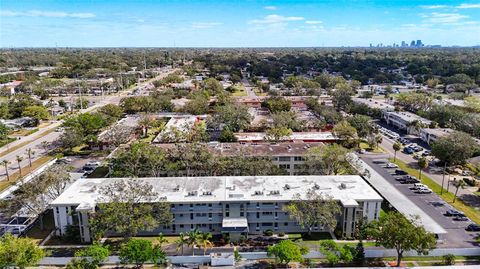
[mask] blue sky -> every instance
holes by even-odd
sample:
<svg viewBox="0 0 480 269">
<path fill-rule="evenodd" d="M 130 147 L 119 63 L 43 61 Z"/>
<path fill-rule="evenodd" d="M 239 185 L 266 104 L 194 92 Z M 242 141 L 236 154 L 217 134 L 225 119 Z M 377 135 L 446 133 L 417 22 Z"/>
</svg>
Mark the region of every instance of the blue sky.
<svg viewBox="0 0 480 269">
<path fill-rule="evenodd" d="M 414 0 L 349 0 L 259 1 L 247 0 L 215 1 L 197 1 L 193 0 L 167 1 L 81 0 L 70 1 L 34 0 L 0 0 L 0 47 L 7 47 L 125 47 L 224 47 L 341 46 L 367 46 L 371 43 L 391 44 L 420 39 L 427 44 L 456 45 L 468 46 L 480 44 L 480 0 L 448 1 Z"/>
</svg>

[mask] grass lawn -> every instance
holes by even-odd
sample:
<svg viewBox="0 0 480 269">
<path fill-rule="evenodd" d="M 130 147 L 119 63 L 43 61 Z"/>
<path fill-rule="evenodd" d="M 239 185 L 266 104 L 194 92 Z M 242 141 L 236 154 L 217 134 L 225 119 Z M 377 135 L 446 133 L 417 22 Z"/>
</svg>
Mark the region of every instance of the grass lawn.
<svg viewBox="0 0 480 269">
<path fill-rule="evenodd" d="M 35 129 L 21 129 L 10 133 L 10 135 L 15 136 L 27 136 L 32 134 L 40 130 L 37 128 L 33 128 Z"/>
<path fill-rule="evenodd" d="M 447 193 L 445 188 L 442 195 L 440 195 L 441 190 L 441 186 L 434 181 L 430 178 L 422 174 L 421 182 L 426 185 L 434 192 L 441 197 L 445 201 L 453 206 L 458 210 L 464 212 L 466 216 L 476 223 L 480 223 L 480 212 L 472 207 L 466 204 L 462 201 L 458 199 L 453 204 L 454 194 L 449 192 Z M 419 173 L 418 169 L 413 168 L 409 166 L 404 162 L 398 159 L 394 162 L 399 166 L 399 168 L 416 177 L 418 177 Z M 393 163 L 393 158 L 389 160 Z M 453 186 L 450 190 L 454 190 Z"/>
<path fill-rule="evenodd" d="M 235 89 L 235 90 L 232 94 L 232 96 L 236 97 L 247 96 L 247 94 L 244 86 L 240 84 L 241 85 L 237 84 L 231 87 Z"/>
<path fill-rule="evenodd" d="M 101 178 L 106 177 L 109 171 L 109 168 L 104 166 L 99 166 L 101 167 L 97 167 L 92 173 L 87 176 L 87 178 Z"/>
<path fill-rule="evenodd" d="M 376 147 L 378 148 L 373 149 L 365 142 L 360 142 L 359 147 L 361 148 L 359 149 L 364 149 L 369 152 L 378 153 L 382 153 L 386 152 L 380 147 Z"/>
<path fill-rule="evenodd" d="M 42 156 L 42 157 L 32 162 L 32 167 L 27 166 L 27 167 L 22 168 L 22 176 L 24 176 L 32 172 L 37 169 L 44 164 L 53 159 L 53 157 L 49 156 Z M 10 180 L 8 181 L 6 180 L 0 181 L 0 191 L 2 191 L 7 188 L 13 185 L 20 179 L 20 175 L 19 171 L 15 171 L 17 172 L 10 174 Z"/>
<path fill-rule="evenodd" d="M 6 140 L 1 140 L 0 143 L 0 147 L 2 147 L 12 142 L 18 140 L 15 138 L 8 137 Z"/>
<path fill-rule="evenodd" d="M 143 138 L 140 139 L 140 141 L 148 143 L 151 143 L 162 130 L 163 130 L 164 126 L 159 126 L 161 127 L 157 127 L 149 128 L 148 131 L 147 136 Z"/>
<path fill-rule="evenodd" d="M 260 91 L 260 89 L 256 88 L 254 88 L 254 91 L 257 96 L 267 96 L 267 93 L 265 92 Z"/>
<path fill-rule="evenodd" d="M 288 238 L 294 240 L 298 239 L 302 239 L 303 242 L 310 243 L 317 243 L 323 240 L 332 239 L 330 233 L 311 233 L 311 235 L 306 234 L 308 233 L 305 233 L 301 234 L 288 234 Z"/>
</svg>

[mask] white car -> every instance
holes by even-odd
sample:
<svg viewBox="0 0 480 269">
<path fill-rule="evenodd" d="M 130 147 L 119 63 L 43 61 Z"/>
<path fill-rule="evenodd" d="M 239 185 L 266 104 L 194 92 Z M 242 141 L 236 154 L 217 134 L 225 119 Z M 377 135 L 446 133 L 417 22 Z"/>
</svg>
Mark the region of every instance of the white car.
<svg viewBox="0 0 480 269">
<path fill-rule="evenodd" d="M 388 163 L 388 165 L 387 163 L 385 167 L 388 168 L 398 168 L 398 165 L 397 165 L 393 163 Z"/>
</svg>

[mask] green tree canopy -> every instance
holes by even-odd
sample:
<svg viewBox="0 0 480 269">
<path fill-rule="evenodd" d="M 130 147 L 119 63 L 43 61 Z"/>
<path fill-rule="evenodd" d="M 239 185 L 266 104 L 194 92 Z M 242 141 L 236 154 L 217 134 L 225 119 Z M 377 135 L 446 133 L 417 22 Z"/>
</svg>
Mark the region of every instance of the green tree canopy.
<svg viewBox="0 0 480 269">
<path fill-rule="evenodd" d="M 0 239 L 0 268 L 18 267 L 22 269 L 31 266 L 35 266 L 45 255 L 45 251 L 37 246 L 37 243 L 33 240 L 29 238 L 17 238 L 9 233 L 5 233 Z"/>
<path fill-rule="evenodd" d="M 276 261 L 286 265 L 293 261 L 302 262 L 303 260 L 302 254 L 303 255 L 307 254 L 309 250 L 306 247 L 297 245 L 297 244 L 290 240 L 283 240 L 278 243 L 274 245 L 267 248 L 267 256 L 274 256 Z"/>
</svg>

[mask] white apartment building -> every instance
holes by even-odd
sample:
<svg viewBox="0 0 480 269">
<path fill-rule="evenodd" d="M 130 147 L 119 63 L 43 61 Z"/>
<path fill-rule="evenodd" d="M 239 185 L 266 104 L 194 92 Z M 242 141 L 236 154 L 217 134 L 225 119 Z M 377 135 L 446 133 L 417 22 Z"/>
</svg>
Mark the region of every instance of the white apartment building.
<svg viewBox="0 0 480 269">
<path fill-rule="evenodd" d="M 436 129 L 430 128 L 422 128 L 420 131 L 420 136 L 421 140 L 428 144 L 432 144 L 431 143 L 436 141 L 437 139 L 441 137 L 446 136 L 453 132 L 455 130 L 448 128 L 434 128 Z"/>
<path fill-rule="evenodd" d="M 337 228 L 347 237 L 353 236 L 355 224 L 359 219 L 364 218 L 370 221 L 378 219 L 383 198 L 359 176 L 353 174 L 347 176 L 268 176 L 246 177 L 201 177 L 189 178 L 185 177 L 171 178 L 140 178 L 136 179 L 152 185 L 153 189 L 158 194 L 158 201 L 166 201 L 170 203 L 174 221 L 169 225 L 159 227 L 152 231 L 143 231 L 141 235 L 155 235 L 161 232 L 167 235 L 171 235 L 190 231 L 195 229 L 216 234 L 227 233 L 233 241 L 242 235 L 255 234 L 260 234 L 267 230 L 271 230 L 275 232 L 297 233 L 306 231 L 283 210 L 284 206 L 292 200 L 297 194 L 305 198 L 307 191 L 311 189 L 328 196 L 339 203 L 342 209 L 337 218 Z M 51 203 L 53 209 L 56 231 L 56 235 L 64 235 L 68 225 L 79 225 L 82 242 L 91 242 L 91 235 L 89 227 L 89 214 L 97 209 L 96 205 L 99 200 L 99 189 L 113 182 L 127 179 L 117 178 L 89 178 L 77 180 L 61 195 Z M 323 227 L 315 226 L 313 231 L 318 232 L 324 231 Z"/>
</svg>

